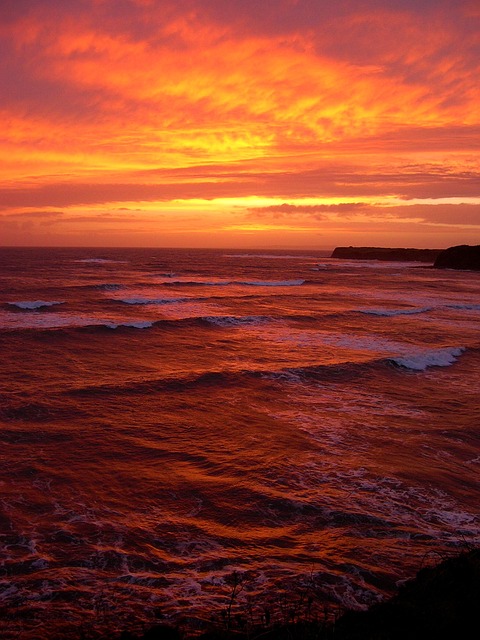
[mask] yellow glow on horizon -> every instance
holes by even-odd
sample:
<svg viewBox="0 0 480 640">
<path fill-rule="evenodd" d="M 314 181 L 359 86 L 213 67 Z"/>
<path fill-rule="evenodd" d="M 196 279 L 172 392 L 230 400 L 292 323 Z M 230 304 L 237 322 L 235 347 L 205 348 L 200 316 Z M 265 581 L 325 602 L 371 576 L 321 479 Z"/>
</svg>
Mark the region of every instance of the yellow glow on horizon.
<svg viewBox="0 0 480 640">
<path fill-rule="evenodd" d="M 232 231 L 235 232 L 252 233 L 259 232 L 282 231 L 286 231 L 292 233 L 319 232 L 319 226 L 296 226 L 292 224 L 268 224 L 252 223 L 250 224 L 227 225 L 221 230 L 228 232 Z"/>
<path fill-rule="evenodd" d="M 421 204 L 424 205 L 429 205 L 433 206 L 445 204 L 456 205 L 468 204 L 473 205 L 480 205 L 480 197 L 470 197 L 467 196 L 463 197 L 428 198 L 412 198 L 407 200 L 398 198 L 391 198 L 387 200 L 383 206 L 412 206 Z"/>
<path fill-rule="evenodd" d="M 441 10 L 430 4 L 401 8 L 391 0 L 380 7 L 370 1 L 338 11 L 336 5 L 306 0 L 297 8 L 294 3 L 278 3 L 274 20 L 258 22 L 249 4 L 231 3 L 227 18 L 221 10 L 209 13 L 199 0 L 168 5 L 138 0 L 116 6 L 113 0 L 86 0 L 73 10 L 64 2 L 54 11 L 12 5 L 12 21 L 0 21 L 0 36 L 6 72 L 13 88 L 2 96 L 0 150 L 0 242 L 21 243 L 27 238 L 43 243 L 87 242 L 97 233 L 114 241 L 162 236 L 189 243 L 195 235 L 221 234 L 224 242 L 257 234 L 259 239 L 274 234 L 287 245 L 289 235 L 324 233 L 334 242 L 337 235 L 350 245 L 371 233 L 406 237 L 436 244 L 439 227 L 450 227 L 454 236 L 474 238 L 480 224 L 473 207 L 480 204 L 480 164 L 478 149 L 480 88 L 473 30 L 460 2 Z M 427 14 L 436 28 L 425 29 Z M 286 14 L 299 19 L 290 24 Z"/>
</svg>

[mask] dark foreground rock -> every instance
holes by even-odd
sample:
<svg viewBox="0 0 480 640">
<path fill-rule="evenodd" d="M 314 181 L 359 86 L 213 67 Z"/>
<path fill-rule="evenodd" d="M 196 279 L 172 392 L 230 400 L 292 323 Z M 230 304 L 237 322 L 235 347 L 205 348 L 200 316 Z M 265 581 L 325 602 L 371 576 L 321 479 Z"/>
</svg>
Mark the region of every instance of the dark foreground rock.
<svg viewBox="0 0 480 640">
<path fill-rule="evenodd" d="M 339 247 L 335 248 L 331 256 L 332 258 L 392 261 L 415 261 L 433 264 L 441 252 L 441 249 L 392 248 L 370 247 L 351 247 Z"/>
<path fill-rule="evenodd" d="M 408 582 L 400 589 L 398 595 L 383 603 L 372 607 L 367 612 L 348 612 L 337 623 L 333 637 L 337 640 L 363 640 L 376 638 L 384 640 L 418 640 L 437 639 L 466 640 L 475 638 L 480 628 L 480 551 L 476 550 L 448 560 L 433 568 L 425 568 L 418 573 L 415 579 Z"/>
<path fill-rule="evenodd" d="M 299 620 L 294 623 L 251 628 L 246 632 L 217 628 L 196 637 L 199 640 L 254 640 L 258 638 L 264 640 L 473 640 L 479 637 L 480 621 L 480 550 L 473 550 L 446 560 L 434 567 L 421 569 L 416 577 L 403 585 L 396 596 L 363 612 L 346 612 L 335 623 L 322 621 Z M 145 633 L 142 640 L 181 640 L 182 636 L 178 629 L 159 624 Z M 132 640 L 137 637 L 127 633 L 122 636 L 122 640 Z"/>
<path fill-rule="evenodd" d="M 439 268 L 463 270 L 480 270 L 480 245 L 476 245 L 472 246 L 468 245 L 460 245 L 458 246 L 454 246 L 442 251 L 436 259 L 434 265 L 435 268 Z"/>
</svg>

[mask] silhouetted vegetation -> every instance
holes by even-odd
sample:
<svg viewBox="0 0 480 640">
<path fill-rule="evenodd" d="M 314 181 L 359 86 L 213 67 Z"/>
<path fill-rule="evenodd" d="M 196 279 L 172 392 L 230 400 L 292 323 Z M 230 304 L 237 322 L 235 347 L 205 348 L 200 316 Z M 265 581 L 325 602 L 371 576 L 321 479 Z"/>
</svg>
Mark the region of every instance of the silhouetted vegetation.
<svg viewBox="0 0 480 640">
<path fill-rule="evenodd" d="M 480 627 L 480 549 L 472 549 L 456 557 L 446 558 L 436 566 L 421 569 L 415 578 L 405 583 L 395 596 L 364 611 L 341 611 L 321 602 L 321 584 L 316 593 L 313 585 L 291 594 L 269 594 L 254 603 L 238 597 L 243 592 L 245 575 L 234 573 L 223 608 L 212 613 L 210 620 L 204 622 L 201 628 L 187 625 L 183 628 L 164 624 L 160 614 L 157 623 L 145 622 L 122 632 L 114 631 L 110 633 L 100 632 L 97 625 L 88 625 L 77 628 L 70 633 L 55 634 L 54 629 L 27 636 L 36 640 L 51 638 L 66 640 L 208 640 L 467 640 L 475 638 Z M 112 610 L 109 617 L 112 629 L 119 625 Z M 0 625 L 0 638 L 4 634 Z"/>
<path fill-rule="evenodd" d="M 287 599 L 274 600 L 264 608 L 260 619 L 248 610 L 238 613 L 235 600 L 242 587 L 239 575 L 234 581 L 230 597 L 223 612 L 216 624 L 212 622 L 211 628 L 197 636 L 202 640 L 428 640 L 465 640 L 477 637 L 480 620 L 480 550 L 476 549 L 463 553 L 459 556 L 446 559 L 436 566 L 420 570 L 415 578 L 405 583 L 394 597 L 363 612 L 347 611 L 340 615 L 337 611 L 315 607 L 312 597 L 306 592 Z M 176 628 L 165 625 L 155 625 L 140 637 L 128 632 L 123 633 L 120 640 L 180 640 L 190 635 Z"/>
</svg>

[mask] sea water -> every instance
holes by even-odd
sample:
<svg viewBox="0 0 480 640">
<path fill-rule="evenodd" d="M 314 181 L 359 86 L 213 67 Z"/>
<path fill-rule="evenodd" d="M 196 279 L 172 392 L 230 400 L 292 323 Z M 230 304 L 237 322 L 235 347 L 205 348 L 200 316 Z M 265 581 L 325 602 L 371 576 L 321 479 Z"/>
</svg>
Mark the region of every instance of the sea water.
<svg viewBox="0 0 480 640">
<path fill-rule="evenodd" d="M 426 561 L 479 542 L 480 400 L 480 279 L 478 273 L 437 270 L 423 264 L 336 260 L 314 251 L 218 251 L 150 249 L 26 249 L 0 248 L 0 603 L 4 638 L 65 638 L 67 633 L 117 631 L 160 619 L 200 629 L 204 621 L 224 610 L 235 580 L 242 582 L 241 602 L 258 604 L 274 597 L 294 598 L 299 589 L 313 589 L 317 603 L 362 608 L 387 596 Z"/>
</svg>

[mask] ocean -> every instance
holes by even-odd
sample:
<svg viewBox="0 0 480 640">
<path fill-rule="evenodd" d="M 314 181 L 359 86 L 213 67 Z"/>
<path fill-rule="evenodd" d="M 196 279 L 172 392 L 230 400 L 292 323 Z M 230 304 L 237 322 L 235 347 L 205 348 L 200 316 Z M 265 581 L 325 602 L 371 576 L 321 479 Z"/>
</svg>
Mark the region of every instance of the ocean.
<svg viewBox="0 0 480 640">
<path fill-rule="evenodd" d="M 480 541 L 480 274 L 435 269 L 423 264 L 337 260 L 315 251 L 272 251 L 141 249 L 4 248 L 0 252 L 0 594 L 2 639 L 88 637 L 163 620 L 199 631 L 208 619 L 225 611 L 235 582 L 242 585 L 234 606 L 260 616 L 266 602 L 288 602 L 307 591 L 318 606 L 363 608 L 386 597 L 422 566 Z"/>
</svg>

